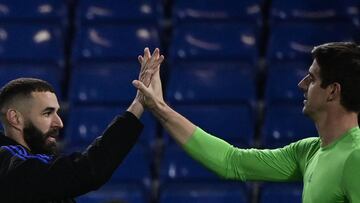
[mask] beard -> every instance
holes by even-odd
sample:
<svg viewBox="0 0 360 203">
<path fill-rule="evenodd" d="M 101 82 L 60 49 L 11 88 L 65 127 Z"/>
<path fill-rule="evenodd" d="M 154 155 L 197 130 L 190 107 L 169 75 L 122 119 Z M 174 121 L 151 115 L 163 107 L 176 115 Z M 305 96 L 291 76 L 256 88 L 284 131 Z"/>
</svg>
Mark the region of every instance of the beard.
<svg viewBox="0 0 360 203">
<path fill-rule="evenodd" d="M 24 135 L 24 139 L 26 143 L 29 147 L 32 153 L 37 154 L 58 155 L 59 153 L 58 147 L 56 141 L 50 141 L 47 139 L 52 138 L 56 139 L 58 137 L 59 129 L 55 128 L 48 131 L 44 133 L 42 133 L 40 129 L 39 129 L 30 121 L 29 121 L 23 130 Z"/>
</svg>

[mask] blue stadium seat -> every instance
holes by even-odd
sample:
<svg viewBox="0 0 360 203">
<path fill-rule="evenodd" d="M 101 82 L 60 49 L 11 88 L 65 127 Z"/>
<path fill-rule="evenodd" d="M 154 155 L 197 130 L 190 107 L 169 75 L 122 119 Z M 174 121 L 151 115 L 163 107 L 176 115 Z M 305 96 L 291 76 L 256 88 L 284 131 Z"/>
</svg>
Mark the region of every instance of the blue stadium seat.
<svg viewBox="0 0 360 203">
<path fill-rule="evenodd" d="M 109 184 L 113 184 L 132 183 L 141 185 L 146 187 L 150 187 L 150 180 L 151 176 L 150 169 L 150 163 L 152 159 L 151 154 L 149 149 L 140 143 L 138 143 L 130 152 L 125 159 L 117 169 L 112 176 Z"/>
<path fill-rule="evenodd" d="M 254 23 L 252 22 L 256 21 L 259 25 L 261 21 L 261 16 L 262 0 L 245 0 L 241 1 L 233 0 L 225 0 L 221 1 L 213 0 L 209 0 L 205 3 L 201 0 L 174 0 L 173 14 L 173 18 L 175 22 L 196 22 L 203 21 L 201 22 L 212 21 L 219 21 L 223 20 L 230 21 L 242 21 Z"/>
<path fill-rule="evenodd" d="M 160 4 L 155 0 L 135 0 L 129 1 L 107 0 L 98 1 L 88 0 L 80 0 L 78 5 L 77 20 L 82 24 L 107 23 L 113 23 L 117 24 L 122 23 L 138 23 L 142 24 L 147 23 L 156 23 L 160 11 L 161 13 Z"/>
<path fill-rule="evenodd" d="M 107 105 L 109 106 L 71 106 L 69 113 L 67 124 L 65 140 L 69 146 L 67 149 L 70 150 L 82 150 L 90 144 L 96 137 L 100 136 L 107 126 L 113 119 L 116 115 L 120 115 L 126 110 L 127 106 L 118 107 L 114 107 Z M 156 127 L 154 119 L 153 120 L 147 112 L 142 116 L 142 120 L 144 124 L 144 129 L 142 134 L 139 141 L 149 146 L 154 139 Z"/>
<path fill-rule="evenodd" d="M 241 203 L 250 202 L 244 189 L 243 185 L 237 183 L 208 183 L 176 184 L 172 184 L 171 186 L 167 186 L 161 191 L 160 198 L 160 203 L 204 203 L 202 202 L 211 203 Z"/>
<path fill-rule="evenodd" d="M 76 200 L 77 203 L 111 203 L 115 202 L 126 203 L 144 203 L 148 202 L 148 198 L 146 192 L 144 189 L 136 185 L 130 184 L 123 184 L 121 185 L 111 185 L 107 187 L 106 186 L 97 191 L 92 192 L 79 197 Z"/>
<path fill-rule="evenodd" d="M 10 23 L 15 22 L 32 23 L 37 22 L 35 23 L 40 23 L 65 24 L 67 20 L 67 9 L 65 1 L 53 0 L 33 0 L 29 1 L 23 0 L 0 0 L 0 22 Z"/>
<path fill-rule="evenodd" d="M 4 86 L 5 84 L 14 79 L 22 77 L 29 77 L 38 78 L 46 81 L 50 83 L 53 87 L 54 88 L 57 95 L 61 100 L 62 96 L 62 91 L 61 87 L 62 77 L 63 74 L 62 71 L 53 67 L 42 66 L 36 65 L 29 65 L 25 64 L 21 65 L 10 65 L 4 64 L 6 65 L 0 65 L 0 87 Z"/>
<path fill-rule="evenodd" d="M 169 80 L 167 88 L 167 99 L 172 103 L 207 104 L 234 104 L 245 103 L 250 104 L 255 101 L 255 86 L 254 71 L 250 65 L 238 63 L 226 63 L 192 62 L 185 63 L 175 64 L 170 71 Z"/>
<path fill-rule="evenodd" d="M 354 36 L 353 27 L 346 25 L 348 24 L 324 23 L 320 24 L 312 23 L 284 23 L 271 27 L 271 34 L 269 40 L 267 54 L 267 59 L 271 64 L 273 61 L 294 60 L 309 60 L 311 57 L 310 53 L 313 47 L 317 45 L 329 42 L 336 41 L 352 41 Z"/>
<path fill-rule="evenodd" d="M 12 24 L 6 25 L 2 24 L 0 27 L 0 59 L 4 65 L 5 63 L 12 64 L 39 64 L 54 65 L 62 67 L 64 63 L 64 42 L 61 29 L 59 27 L 50 25 L 30 24 Z"/>
<path fill-rule="evenodd" d="M 216 23 L 194 23 L 192 24 L 185 24 L 178 26 L 175 28 L 169 53 L 170 57 L 173 61 L 180 60 L 205 60 L 209 61 L 220 60 L 246 61 L 251 62 L 255 62 L 258 55 L 258 49 L 257 34 L 255 29 L 252 25 L 244 23 L 228 23 L 224 24 Z"/>
<path fill-rule="evenodd" d="M 124 26 L 104 25 L 98 25 L 96 26 L 85 26 L 80 29 L 75 38 L 75 47 L 73 53 L 73 60 L 75 63 L 88 62 L 112 62 L 122 60 L 129 60 L 132 62 L 137 61 L 137 56 L 143 53 L 144 48 L 149 47 L 152 51 L 155 47 L 159 47 L 158 31 L 152 26 L 128 25 Z"/>
<path fill-rule="evenodd" d="M 304 98 L 303 93 L 299 88 L 298 84 L 308 72 L 305 68 L 299 69 L 295 67 L 284 67 L 282 68 L 273 68 L 268 70 L 267 79 L 265 87 L 265 99 L 266 105 L 271 105 L 275 103 L 288 103 L 301 104 Z"/>
<path fill-rule="evenodd" d="M 160 168 L 160 179 L 161 183 L 166 183 L 183 181 L 187 182 L 192 181 L 218 181 L 221 179 L 217 175 L 211 172 L 199 163 L 186 154 L 183 149 L 176 145 L 166 146 L 164 152 L 162 162 Z"/>
<path fill-rule="evenodd" d="M 72 69 L 69 91 L 69 96 L 71 103 L 80 104 L 78 103 L 89 104 L 128 104 L 132 101 L 136 94 L 136 89 L 131 85 L 132 80 L 137 79 L 140 68 L 138 63 L 115 63 L 111 64 L 107 63 L 105 64 L 99 63 L 101 64 L 92 63 L 94 64 L 83 65 Z"/>
<path fill-rule="evenodd" d="M 275 183 L 271 184 L 265 184 L 262 188 L 262 189 L 260 193 L 260 203 L 290 203 L 288 202 L 295 203 L 301 203 L 302 201 L 302 185 L 300 184 L 294 184 Z"/>
<path fill-rule="evenodd" d="M 287 105 L 282 104 L 276 105 L 268 106 L 265 113 L 264 124 L 262 131 L 262 135 L 263 143 L 265 147 L 281 147 L 292 142 L 299 140 L 306 137 L 317 137 L 318 135 L 315 127 L 313 122 L 308 118 L 302 114 L 302 105 Z"/>
<path fill-rule="evenodd" d="M 320 22 L 329 21 L 327 22 L 342 21 L 346 21 L 350 22 L 350 19 L 358 13 L 356 0 L 349 0 L 345 1 L 341 0 L 329 0 L 325 3 L 321 0 L 294 0 L 290 2 L 285 0 L 273 0 L 271 4 L 270 13 L 270 20 L 272 23 L 289 21 L 296 22 L 303 21 Z"/>
<path fill-rule="evenodd" d="M 253 140 L 255 124 L 254 114 L 249 106 L 245 105 L 177 105 L 173 108 L 180 113 L 207 132 L 213 135 L 221 138 L 233 144 L 238 144 L 241 146 L 250 146 L 253 144 Z M 164 139 L 172 143 L 172 139 L 169 140 L 167 133 Z"/>
<path fill-rule="evenodd" d="M 113 120 L 115 116 L 123 112 L 124 108 L 113 107 L 91 106 L 90 107 L 86 106 L 72 106 L 69 110 L 69 116 L 66 131 L 66 137 L 67 141 L 70 141 L 70 145 L 78 147 L 85 147 L 92 143 L 95 138 L 101 135 L 101 134 L 105 129 L 108 124 Z"/>
</svg>

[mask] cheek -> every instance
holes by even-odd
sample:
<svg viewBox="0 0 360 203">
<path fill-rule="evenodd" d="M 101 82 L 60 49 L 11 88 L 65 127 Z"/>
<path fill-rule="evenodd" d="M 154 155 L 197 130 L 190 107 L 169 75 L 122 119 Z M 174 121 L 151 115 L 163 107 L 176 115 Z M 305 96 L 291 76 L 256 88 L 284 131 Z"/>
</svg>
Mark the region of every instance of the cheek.
<svg viewBox="0 0 360 203">
<path fill-rule="evenodd" d="M 34 125 L 40 130 L 42 131 L 40 132 L 46 133 L 50 128 L 51 123 L 50 119 L 43 118 L 41 119 L 36 119 L 38 120 L 34 121 Z"/>
</svg>

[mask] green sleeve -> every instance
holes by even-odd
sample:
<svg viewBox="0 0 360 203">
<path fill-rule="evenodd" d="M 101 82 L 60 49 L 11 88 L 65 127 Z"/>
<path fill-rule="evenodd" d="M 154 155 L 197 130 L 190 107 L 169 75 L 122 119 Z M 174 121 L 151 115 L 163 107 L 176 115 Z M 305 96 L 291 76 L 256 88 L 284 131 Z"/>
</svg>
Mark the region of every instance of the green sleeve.
<svg viewBox="0 0 360 203">
<path fill-rule="evenodd" d="M 344 166 L 343 177 L 343 186 L 345 194 L 349 202 L 360 202 L 360 186 L 359 181 L 360 183 L 360 150 L 353 151 L 346 161 Z"/>
<path fill-rule="evenodd" d="M 310 155 L 306 154 L 310 151 L 305 149 L 312 143 L 315 138 L 307 139 L 294 143 L 282 148 L 271 150 L 245 149 L 240 149 L 232 146 L 226 142 L 207 133 L 198 127 L 191 138 L 183 146 L 184 150 L 193 158 L 203 164 L 203 165 L 219 175 L 227 179 L 250 180 L 277 181 L 301 180 L 306 159 Z"/>
</svg>

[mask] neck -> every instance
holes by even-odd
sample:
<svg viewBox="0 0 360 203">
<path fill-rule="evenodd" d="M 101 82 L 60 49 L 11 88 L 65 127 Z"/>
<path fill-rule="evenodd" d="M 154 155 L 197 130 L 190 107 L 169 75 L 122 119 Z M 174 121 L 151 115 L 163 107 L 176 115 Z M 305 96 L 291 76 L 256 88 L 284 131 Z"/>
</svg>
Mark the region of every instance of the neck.
<svg viewBox="0 0 360 203">
<path fill-rule="evenodd" d="M 337 112 L 328 112 L 324 113 L 324 115 L 319 118 L 315 120 L 315 124 L 320 137 L 322 143 L 322 147 L 328 146 L 329 145 L 344 135 L 350 129 L 358 126 L 358 118 L 356 113 L 343 111 L 339 113 L 339 111 Z"/>
<path fill-rule="evenodd" d="M 13 140 L 19 144 L 25 147 L 30 151 L 30 149 L 28 145 L 26 143 L 24 139 L 22 134 L 19 131 L 11 129 L 6 129 L 5 132 L 5 136 Z"/>
</svg>

